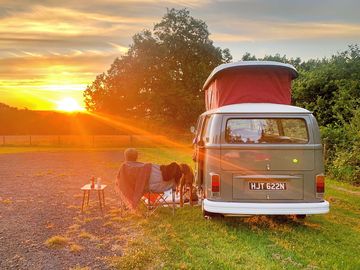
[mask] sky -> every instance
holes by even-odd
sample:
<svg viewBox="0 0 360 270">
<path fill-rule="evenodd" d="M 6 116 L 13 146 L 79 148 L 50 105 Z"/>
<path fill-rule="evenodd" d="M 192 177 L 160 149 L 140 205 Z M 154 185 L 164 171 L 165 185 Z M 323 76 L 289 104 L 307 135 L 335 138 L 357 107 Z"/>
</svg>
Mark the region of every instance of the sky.
<svg viewBox="0 0 360 270">
<path fill-rule="evenodd" d="M 37 110 L 72 109 L 84 107 L 82 94 L 87 85 L 91 84 L 97 75 L 107 70 L 115 58 L 125 53 L 132 40 L 133 35 L 145 29 L 152 29 L 155 23 L 159 22 L 168 8 L 188 8 L 192 16 L 203 20 L 207 23 L 214 45 L 223 48 L 229 48 L 235 61 L 240 60 L 243 54 L 249 52 L 259 57 L 277 53 L 291 57 L 300 57 L 304 60 L 327 57 L 346 49 L 349 44 L 360 44 L 360 1 L 310 0 L 171 0 L 90 0 L 86 1 L 54 0 L 0 0 L 0 102 L 17 107 Z"/>
</svg>

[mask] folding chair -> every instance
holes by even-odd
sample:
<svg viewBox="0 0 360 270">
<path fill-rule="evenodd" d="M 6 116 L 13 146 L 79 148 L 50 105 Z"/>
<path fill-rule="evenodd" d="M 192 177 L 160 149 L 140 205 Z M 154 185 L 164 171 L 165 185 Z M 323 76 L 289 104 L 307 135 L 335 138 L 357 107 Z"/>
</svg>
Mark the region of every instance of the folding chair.
<svg viewBox="0 0 360 270">
<path fill-rule="evenodd" d="M 154 213 L 159 207 L 172 207 L 172 212 L 174 216 L 175 212 L 175 208 L 176 206 L 175 199 L 175 189 L 169 189 L 168 191 L 162 192 L 157 192 L 149 191 L 144 194 L 141 200 L 145 207 L 146 207 L 147 213 L 146 212 L 147 217 L 148 217 Z M 169 195 L 165 193 L 169 191 L 171 191 L 171 194 L 172 198 L 171 202 L 168 201 Z"/>
</svg>

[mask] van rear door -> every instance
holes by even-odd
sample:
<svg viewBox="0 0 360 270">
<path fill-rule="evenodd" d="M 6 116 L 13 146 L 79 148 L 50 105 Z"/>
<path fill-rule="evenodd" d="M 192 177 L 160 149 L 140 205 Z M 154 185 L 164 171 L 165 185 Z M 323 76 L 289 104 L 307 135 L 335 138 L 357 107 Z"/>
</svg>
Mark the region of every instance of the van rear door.
<svg viewBox="0 0 360 270">
<path fill-rule="evenodd" d="M 231 173 L 233 182 L 228 184 L 232 187 L 232 200 L 302 200 L 304 196 L 305 183 L 304 176 L 308 172 L 314 170 L 314 147 L 311 143 L 312 139 L 311 129 L 308 128 L 311 121 L 307 115 L 299 116 L 300 115 L 284 117 L 280 115 L 264 116 L 243 116 L 236 115 L 232 116 L 224 116 L 223 121 L 223 127 L 221 151 L 221 169 L 226 172 Z"/>
</svg>

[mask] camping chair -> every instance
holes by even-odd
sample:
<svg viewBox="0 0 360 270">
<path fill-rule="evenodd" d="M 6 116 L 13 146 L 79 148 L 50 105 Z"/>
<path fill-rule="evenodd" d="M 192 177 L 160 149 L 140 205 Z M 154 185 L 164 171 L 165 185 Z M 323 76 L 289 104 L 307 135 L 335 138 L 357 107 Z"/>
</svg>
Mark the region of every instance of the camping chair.
<svg viewBox="0 0 360 270">
<path fill-rule="evenodd" d="M 168 207 L 172 207 L 172 212 L 174 216 L 175 212 L 175 208 L 176 206 L 175 199 L 175 189 L 172 188 L 164 192 L 159 192 L 147 191 L 143 196 L 141 200 L 144 205 L 146 208 L 146 216 L 148 217 L 152 215 L 159 207 Z M 170 191 L 171 191 L 171 194 L 172 198 L 170 202 L 167 199 L 171 196 L 166 193 Z"/>
</svg>

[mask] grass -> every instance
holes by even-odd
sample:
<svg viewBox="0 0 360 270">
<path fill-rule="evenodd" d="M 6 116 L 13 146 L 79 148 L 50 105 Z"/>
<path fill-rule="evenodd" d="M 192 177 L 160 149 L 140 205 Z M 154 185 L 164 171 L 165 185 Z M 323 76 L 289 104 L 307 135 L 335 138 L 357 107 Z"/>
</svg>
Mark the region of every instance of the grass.
<svg viewBox="0 0 360 270">
<path fill-rule="evenodd" d="M 96 238 L 94 235 L 85 231 L 82 231 L 81 233 L 80 231 L 79 238 L 88 239 L 92 239 Z"/>
<path fill-rule="evenodd" d="M 4 204 L 11 204 L 14 202 L 10 199 L 1 199 L 1 196 L 0 198 L 0 202 Z"/>
<path fill-rule="evenodd" d="M 69 248 L 70 252 L 75 253 L 77 253 L 83 250 L 83 247 L 77 244 L 71 244 Z"/>
<path fill-rule="evenodd" d="M 156 215 L 145 220 L 140 217 L 132 217 L 142 232 L 135 239 L 129 242 L 123 256 L 113 258 L 112 263 L 119 269 L 289 269 L 360 269 L 360 258 L 357 254 L 360 247 L 360 203 L 359 188 L 332 180 L 327 180 L 326 198 L 331 204 L 331 212 L 326 215 L 316 215 L 307 217 L 304 221 L 288 218 L 253 217 L 249 218 L 229 218 L 214 220 L 205 220 L 202 216 L 200 207 L 186 207 L 177 211 L 174 217 L 168 209 L 161 209 Z M 176 160 L 190 163 L 190 155 L 167 150 L 150 149 L 142 153 L 142 160 L 150 161 L 155 160 L 159 163 L 165 163 L 171 160 Z"/>
<path fill-rule="evenodd" d="M 53 236 L 45 241 L 45 245 L 51 248 L 61 248 L 69 244 L 69 239 L 65 237 L 57 235 L 55 236 Z"/>
<path fill-rule="evenodd" d="M 170 163 L 174 161 L 176 161 L 180 163 L 182 162 L 190 164 L 192 164 L 192 149 L 188 148 L 179 149 L 161 148 L 140 148 L 139 151 L 139 159 L 142 161 L 146 162 L 150 162 L 158 164 L 165 164 Z"/>
<path fill-rule="evenodd" d="M 161 209 L 157 216 L 153 216 L 145 222 L 138 221 L 143 231 L 142 235 L 129 244 L 129 248 L 123 257 L 114 259 L 113 263 L 120 269 L 145 269 L 149 268 L 158 269 L 360 269 L 360 257 L 356 255 L 360 246 L 360 196 L 352 196 L 345 192 L 334 189 L 337 183 L 333 181 L 328 181 L 327 198 L 331 201 L 331 212 L 326 215 L 318 215 L 307 217 L 305 221 L 299 221 L 295 219 L 285 219 L 262 217 L 242 218 L 228 218 L 216 220 L 205 220 L 202 216 L 200 207 L 186 207 L 178 211 L 173 217 L 168 209 Z"/>
<path fill-rule="evenodd" d="M 86 267 L 77 266 L 69 268 L 69 270 L 91 270 L 91 268 L 90 267 Z"/>
<path fill-rule="evenodd" d="M 82 151 L 106 151 L 119 150 L 119 148 L 90 148 L 82 147 L 84 148 L 78 147 L 59 147 L 39 146 L 19 146 L 21 147 L 13 146 L 0 146 L 0 154 L 13 154 L 18 153 L 39 152 L 61 152 Z"/>
<path fill-rule="evenodd" d="M 77 231 L 82 227 L 80 225 L 75 223 L 75 224 L 70 225 L 68 228 L 69 231 L 73 231 L 73 232 Z"/>
<path fill-rule="evenodd" d="M 360 259 L 358 255 L 360 246 L 360 188 L 332 180 L 327 180 L 326 199 L 330 201 L 331 209 L 329 214 L 309 216 L 303 221 L 292 219 L 280 219 L 264 217 L 240 218 L 229 218 L 214 220 L 205 220 L 202 216 L 200 207 L 187 207 L 177 210 L 176 215 L 172 216 L 170 209 L 161 209 L 153 216 L 147 219 L 137 216 L 130 217 L 138 233 L 134 239 L 128 241 L 127 246 L 122 257 L 113 257 L 110 262 L 119 269 L 305 269 L 309 270 L 322 269 L 360 269 Z M 174 161 L 191 163 L 191 152 L 186 149 L 177 150 L 165 148 L 158 149 L 140 148 L 140 160 L 162 164 Z M 117 222 L 118 211 L 109 213 L 109 219 L 114 218 L 113 222 Z M 67 243 L 56 239 L 52 239 L 50 243 Z M 93 235 L 80 234 L 79 238 L 89 238 Z"/>
<path fill-rule="evenodd" d="M 169 148 L 163 147 L 165 148 L 137 148 L 139 152 L 139 160 L 146 162 L 150 162 L 162 164 L 167 163 L 174 161 L 191 163 L 193 161 L 191 159 L 192 149 L 186 147 L 177 149 Z M 55 147 L 8 147 L 0 146 L 0 154 L 10 154 L 32 152 L 64 152 L 83 151 L 87 152 L 110 151 L 122 151 L 126 148 L 89 148 Z M 117 169 L 119 165 L 118 163 L 115 164 L 109 164 L 110 166 L 114 165 Z M 54 173 L 51 171 L 47 171 L 47 172 Z"/>
</svg>

